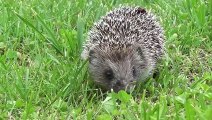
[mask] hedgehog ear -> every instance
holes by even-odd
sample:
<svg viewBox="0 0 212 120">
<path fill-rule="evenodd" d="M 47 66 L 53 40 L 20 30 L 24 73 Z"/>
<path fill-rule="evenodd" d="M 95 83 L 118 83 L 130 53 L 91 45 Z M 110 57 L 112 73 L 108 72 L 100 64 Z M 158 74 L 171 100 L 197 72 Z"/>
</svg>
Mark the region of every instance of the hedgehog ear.
<svg viewBox="0 0 212 120">
<path fill-rule="evenodd" d="M 95 53 L 94 50 L 90 50 L 89 52 L 89 56 L 95 55 L 93 54 Z"/>
<path fill-rule="evenodd" d="M 88 59 L 90 63 L 95 57 L 95 54 L 94 50 L 84 50 L 81 55 L 81 58 L 84 60 Z"/>
<path fill-rule="evenodd" d="M 146 12 L 146 10 L 140 7 L 139 7 L 136 9 L 136 13 L 139 14 L 145 14 Z"/>
<path fill-rule="evenodd" d="M 139 45 L 139 48 L 138 46 L 136 50 L 137 52 L 140 56 L 142 59 L 144 56 L 144 54 L 141 47 Z"/>
<path fill-rule="evenodd" d="M 91 63 L 91 62 L 95 57 L 95 51 L 94 50 L 90 50 L 89 53 L 88 59 L 90 63 Z"/>
</svg>

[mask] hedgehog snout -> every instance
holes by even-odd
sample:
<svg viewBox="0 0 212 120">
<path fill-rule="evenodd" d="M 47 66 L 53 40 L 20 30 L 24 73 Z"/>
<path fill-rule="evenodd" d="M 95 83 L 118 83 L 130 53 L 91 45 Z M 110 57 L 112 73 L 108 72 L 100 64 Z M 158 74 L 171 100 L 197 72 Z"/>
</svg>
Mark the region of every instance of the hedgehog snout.
<svg viewBox="0 0 212 120">
<path fill-rule="evenodd" d="M 127 92 L 133 91 L 133 90 L 135 86 L 136 85 L 131 84 L 127 84 L 125 85 L 119 81 L 117 81 L 116 84 L 112 85 L 112 86 L 111 90 L 112 88 L 114 92 L 119 92 L 121 90 L 125 90 Z"/>
<path fill-rule="evenodd" d="M 115 83 L 116 86 L 121 86 L 119 87 L 123 86 L 126 86 L 126 83 L 122 80 L 117 80 Z"/>
<path fill-rule="evenodd" d="M 129 92 L 130 91 L 134 88 L 134 81 L 132 81 L 132 80 L 128 82 L 124 80 L 117 80 L 113 82 L 111 88 L 112 90 L 113 88 L 113 91 L 117 92 L 121 90 L 124 90 Z"/>
<path fill-rule="evenodd" d="M 123 85 L 123 81 L 119 80 L 117 80 L 115 84 L 118 86 L 122 86 Z"/>
</svg>

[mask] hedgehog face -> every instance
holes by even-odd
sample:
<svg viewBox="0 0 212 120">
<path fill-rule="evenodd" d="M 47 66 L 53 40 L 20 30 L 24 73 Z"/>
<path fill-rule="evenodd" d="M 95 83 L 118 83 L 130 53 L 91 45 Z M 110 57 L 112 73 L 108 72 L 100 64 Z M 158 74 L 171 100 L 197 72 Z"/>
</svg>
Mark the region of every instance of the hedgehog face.
<svg viewBox="0 0 212 120">
<path fill-rule="evenodd" d="M 113 89 L 116 93 L 120 90 L 124 90 L 129 91 L 133 90 L 134 87 L 137 81 L 142 77 L 146 70 L 146 65 L 147 65 L 144 57 L 140 54 L 138 49 L 134 50 L 135 49 L 128 49 L 127 51 L 123 51 L 119 50 L 120 51 L 114 50 L 106 51 L 104 50 L 97 49 L 90 51 L 89 58 L 90 65 L 89 63 L 90 72 L 95 82 L 108 90 L 109 90 Z"/>
</svg>

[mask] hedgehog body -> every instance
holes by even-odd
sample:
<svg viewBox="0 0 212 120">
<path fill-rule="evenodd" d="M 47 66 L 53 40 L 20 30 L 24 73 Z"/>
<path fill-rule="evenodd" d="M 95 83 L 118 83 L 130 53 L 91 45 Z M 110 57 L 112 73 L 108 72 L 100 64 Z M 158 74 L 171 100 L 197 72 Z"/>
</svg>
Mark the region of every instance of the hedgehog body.
<svg viewBox="0 0 212 120">
<path fill-rule="evenodd" d="M 147 77 L 151 75 L 155 68 L 158 61 L 163 54 L 164 48 L 164 40 L 163 29 L 157 21 L 153 14 L 139 7 L 120 7 L 108 13 L 99 20 L 92 28 L 89 33 L 87 42 L 84 45 L 84 49 L 82 54 L 82 58 L 89 59 L 89 70 L 95 82 L 100 85 L 104 88 L 108 90 L 113 89 L 114 91 L 118 91 L 123 89 L 128 90 L 132 89 L 137 81 L 145 81 Z"/>
</svg>

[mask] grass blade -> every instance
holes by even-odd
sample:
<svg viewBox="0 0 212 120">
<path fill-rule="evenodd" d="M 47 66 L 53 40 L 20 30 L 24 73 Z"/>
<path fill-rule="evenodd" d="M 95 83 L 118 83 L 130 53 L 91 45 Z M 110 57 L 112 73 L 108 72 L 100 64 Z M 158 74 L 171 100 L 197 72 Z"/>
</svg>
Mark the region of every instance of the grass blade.
<svg viewBox="0 0 212 120">
<path fill-rule="evenodd" d="M 56 51 L 62 55 L 63 55 L 63 54 L 59 48 L 60 48 L 58 44 L 54 41 L 45 37 L 37 28 L 28 21 L 26 21 L 28 20 L 24 18 L 18 14 L 19 13 L 14 12 L 17 17 L 21 19 L 24 23 L 30 27 L 38 33 L 45 39 L 50 43 L 51 43 L 51 44 L 56 50 Z M 44 22 L 40 20 L 40 21 L 42 24 L 47 30 L 48 31 L 50 31 L 44 23 Z M 54 40 L 57 38 L 53 37 Z M 39 17 L 38 17 L 39 19 L 41 18 Z M 52 37 L 52 32 L 51 35 Z"/>
</svg>

